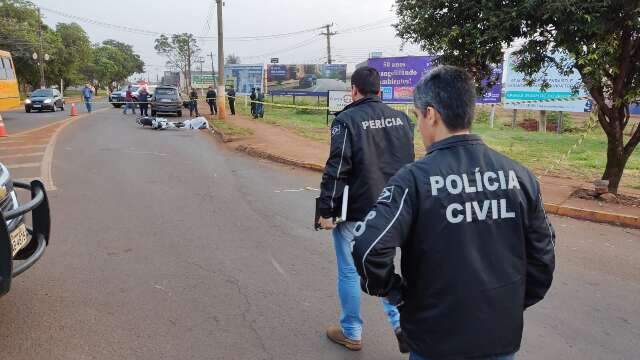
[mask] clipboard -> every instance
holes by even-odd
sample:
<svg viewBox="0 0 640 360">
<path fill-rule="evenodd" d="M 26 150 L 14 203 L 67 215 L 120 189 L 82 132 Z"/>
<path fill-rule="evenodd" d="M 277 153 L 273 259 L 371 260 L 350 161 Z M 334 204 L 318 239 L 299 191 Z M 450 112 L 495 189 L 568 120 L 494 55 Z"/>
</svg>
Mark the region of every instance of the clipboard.
<svg viewBox="0 0 640 360">
<path fill-rule="evenodd" d="M 337 224 L 347 221 L 347 217 L 349 192 L 349 187 L 347 184 L 344 188 L 342 198 L 342 202 L 340 211 L 339 216 L 333 218 L 335 222 Z M 319 224 L 320 218 L 319 207 L 320 203 L 320 199 L 318 196 L 315 203 L 315 211 L 314 228 L 316 231 L 320 229 Z"/>
</svg>

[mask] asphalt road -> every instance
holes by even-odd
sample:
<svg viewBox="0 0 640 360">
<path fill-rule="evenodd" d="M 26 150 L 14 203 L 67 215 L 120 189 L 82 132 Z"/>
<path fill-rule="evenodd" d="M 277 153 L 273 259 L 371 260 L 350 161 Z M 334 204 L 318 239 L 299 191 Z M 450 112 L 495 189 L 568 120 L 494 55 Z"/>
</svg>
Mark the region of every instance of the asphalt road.
<svg viewBox="0 0 640 360">
<path fill-rule="evenodd" d="M 71 103 L 67 102 L 64 112 L 57 109 L 57 112 L 45 111 L 41 112 L 33 111 L 30 113 L 26 113 L 24 109 L 18 109 L 1 113 L 6 129 L 10 135 L 47 125 L 54 122 L 66 119 L 69 115 L 71 107 Z M 103 102 L 106 100 L 100 100 L 101 102 L 94 104 L 94 111 L 108 106 L 111 106 Z M 79 114 L 86 113 L 85 105 L 81 103 L 77 103 L 78 111 Z"/>
<path fill-rule="evenodd" d="M 393 336 L 376 299 L 364 297 L 363 314 L 365 320 L 364 351 L 352 354 L 330 343 L 324 336 L 325 327 L 338 318 L 338 303 L 335 291 L 335 262 L 329 233 L 312 231 L 313 200 L 319 179 L 317 174 L 259 161 L 228 151 L 207 133 L 196 131 L 157 131 L 136 128 L 132 117 L 124 117 L 116 110 L 105 110 L 71 124 L 58 136 L 52 174 L 58 189 L 50 193 L 53 215 L 53 238 L 44 258 L 31 270 L 15 280 L 11 292 L 0 300 L 0 348 L 5 359 L 355 359 L 401 359 Z M 525 337 L 519 359 L 638 359 L 640 336 L 640 231 L 581 222 L 562 218 L 552 218 L 558 233 L 558 265 L 555 283 L 546 301 L 527 311 Z"/>
</svg>

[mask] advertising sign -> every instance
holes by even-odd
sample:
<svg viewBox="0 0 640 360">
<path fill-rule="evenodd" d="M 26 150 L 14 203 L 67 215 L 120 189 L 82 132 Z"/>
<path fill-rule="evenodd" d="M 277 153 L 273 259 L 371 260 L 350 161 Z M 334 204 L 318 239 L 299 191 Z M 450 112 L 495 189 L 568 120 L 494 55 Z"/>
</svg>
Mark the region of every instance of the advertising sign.
<svg viewBox="0 0 640 360">
<path fill-rule="evenodd" d="M 330 90 L 328 93 L 328 107 L 330 113 L 335 113 L 341 111 L 349 104 L 353 101 L 350 91 Z"/>
<path fill-rule="evenodd" d="M 368 60 L 368 66 L 375 68 L 380 73 L 381 83 L 382 101 L 389 103 L 411 103 L 413 100 L 413 90 L 421 78 L 432 68 L 433 56 L 407 56 L 405 57 L 375 58 Z"/>
<path fill-rule="evenodd" d="M 346 80 L 347 64 L 301 64 L 297 65 L 275 64 L 269 64 L 267 68 L 267 78 L 269 94 L 274 95 L 299 96 L 327 96 L 329 90 L 340 90 L 347 91 L 350 87 Z"/>
<path fill-rule="evenodd" d="M 211 73 L 199 73 L 193 72 L 191 75 L 191 84 L 193 88 L 200 89 L 205 89 L 211 86 L 215 86 L 215 76 Z"/>
<path fill-rule="evenodd" d="M 228 88 L 232 83 L 238 95 L 249 95 L 252 88 L 257 88 L 264 89 L 263 80 L 263 72 L 264 66 L 261 64 L 229 64 L 224 66 L 225 74 L 225 84 Z"/>
<path fill-rule="evenodd" d="M 381 80 L 381 84 L 382 100 L 387 103 L 409 103 L 413 102 L 413 91 L 419 80 L 433 68 L 436 57 L 432 56 L 407 56 L 405 57 L 373 58 L 368 60 L 368 66 L 375 68 L 380 72 Z M 498 79 L 496 85 L 489 89 L 485 95 L 478 98 L 477 103 L 482 104 L 496 104 L 501 102 L 501 85 L 502 67 L 496 67 L 493 74 Z M 486 80 L 482 83 L 486 84 Z"/>
<path fill-rule="evenodd" d="M 577 84 L 582 84 L 580 75 L 575 69 L 570 76 L 561 75 L 553 65 L 547 69 L 545 75 L 541 71 L 532 78 L 536 81 L 530 86 L 525 83 L 525 75 L 514 70 L 515 57 L 509 53 L 506 63 L 507 72 L 505 82 L 505 100 L 504 107 L 508 109 L 518 109 L 543 110 L 573 112 L 587 112 L 591 111 L 592 105 L 591 100 L 585 99 L 580 99 L 565 101 L 555 100 L 558 99 L 577 97 L 585 97 L 588 95 L 582 86 L 577 94 L 573 93 L 573 87 Z M 541 91 L 541 82 L 545 77 L 551 86 L 544 91 Z M 562 55 L 556 55 L 557 58 Z M 526 103 L 517 103 L 522 101 Z"/>
</svg>

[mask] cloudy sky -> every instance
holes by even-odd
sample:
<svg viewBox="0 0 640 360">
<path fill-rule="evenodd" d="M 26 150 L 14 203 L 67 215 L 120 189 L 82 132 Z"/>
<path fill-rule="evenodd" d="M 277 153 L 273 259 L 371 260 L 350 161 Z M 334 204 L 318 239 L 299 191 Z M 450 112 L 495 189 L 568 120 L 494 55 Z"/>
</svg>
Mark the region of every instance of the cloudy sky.
<svg viewBox="0 0 640 360">
<path fill-rule="evenodd" d="M 397 38 L 391 24 L 396 21 L 392 0 L 226 0 L 224 10 L 225 52 L 240 55 L 242 63 L 257 63 L 268 62 L 271 57 L 280 57 L 280 63 L 326 63 L 326 37 L 319 35 L 322 30 L 312 30 L 330 22 L 334 24 L 333 31 L 340 33 L 332 38 L 332 55 L 335 63 L 345 63 L 353 65 L 367 59 L 368 54 L 373 51 L 382 51 L 385 56 L 404 55 L 416 55 L 420 53 L 416 46 L 408 45 L 401 49 L 402 42 Z M 151 78 L 165 69 L 165 59 L 157 55 L 153 48 L 157 33 L 177 33 L 188 32 L 200 37 L 199 44 L 204 55 L 212 52 L 217 56 L 215 0 L 157 0 L 141 1 L 33 0 L 35 4 L 41 7 L 46 23 L 52 26 L 60 22 L 77 22 L 83 26 L 93 42 L 113 39 L 130 43 L 148 65 L 146 70 Z M 249 37 L 297 32 L 309 30 L 290 36 L 256 40 Z M 205 58 L 204 70 L 211 69 L 211 59 Z"/>
</svg>

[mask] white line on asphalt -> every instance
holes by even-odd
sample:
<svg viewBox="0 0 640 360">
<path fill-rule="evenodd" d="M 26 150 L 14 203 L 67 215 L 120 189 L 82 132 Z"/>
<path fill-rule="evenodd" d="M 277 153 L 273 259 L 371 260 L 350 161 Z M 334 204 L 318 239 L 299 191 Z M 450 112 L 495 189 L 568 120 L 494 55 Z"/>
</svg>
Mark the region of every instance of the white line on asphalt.
<svg viewBox="0 0 640 360">
<path fill-rule="evenodd" d="M 280 265 L 277 262 L 273 257 L 274 256 L 270 256 L 271 261 L 273 265 L 279 273 L 280 272 L 283 276 L 287 277 L 287 275 Z"/>
<path fill-rule="evenodd" d="M 12 164 L 14 165 L 9 164 L 5 164 L 6 167 L 10 169 L 27 168 L 36 167 L 40 166 L 40 163 L 25 163 L 23 164 Z"/>
<path fill-rule="evenodd" d="M 153 152 L 134 151 L 130 150 L 125 150 L 122 152 L 127 153 L 129 153 L 145 155 L 166 156 L 168 156 L 168 154 Z"/>
<path fill-rule="evenodd" d="M 44 152 L 38 152 L 34 153 L 19 154 L 9 155 L 2 155 L 2 159 L 4 160 L 12 158 L 30 157 L 33 156 L 40 156 L 44 155 Z"/>
<path fill-rule="evenodd" d="M 52 191 L 57 189 L 53 181 L 52 172 L 52 167 L 55 148 L 56 142 L 57 144 L 57 139 L 61 131 L 76 120 L 89 116 L 98 112 L 100 112 L 110 109 L 108 108 L 104 108 L 102 109 L 96 110 L 91 113 L 80 115 L 76 117 L 67 118 L 68 121 L 65 122 L 55 130 L 47 146 L 46 147 L 44 156 L 41 165 L 41 176 L 45 185 L 48 190 Z"/>
<path fill-rule="evenodd" d="M 48 145 L 44 144 L 40 144 L 42 145 L 34 145 L 22 146 L 4 147 L 0 146 L 0 151 L 3 150 L 22 150 L 31 149 L 44 148 Z"/>
</svg>

